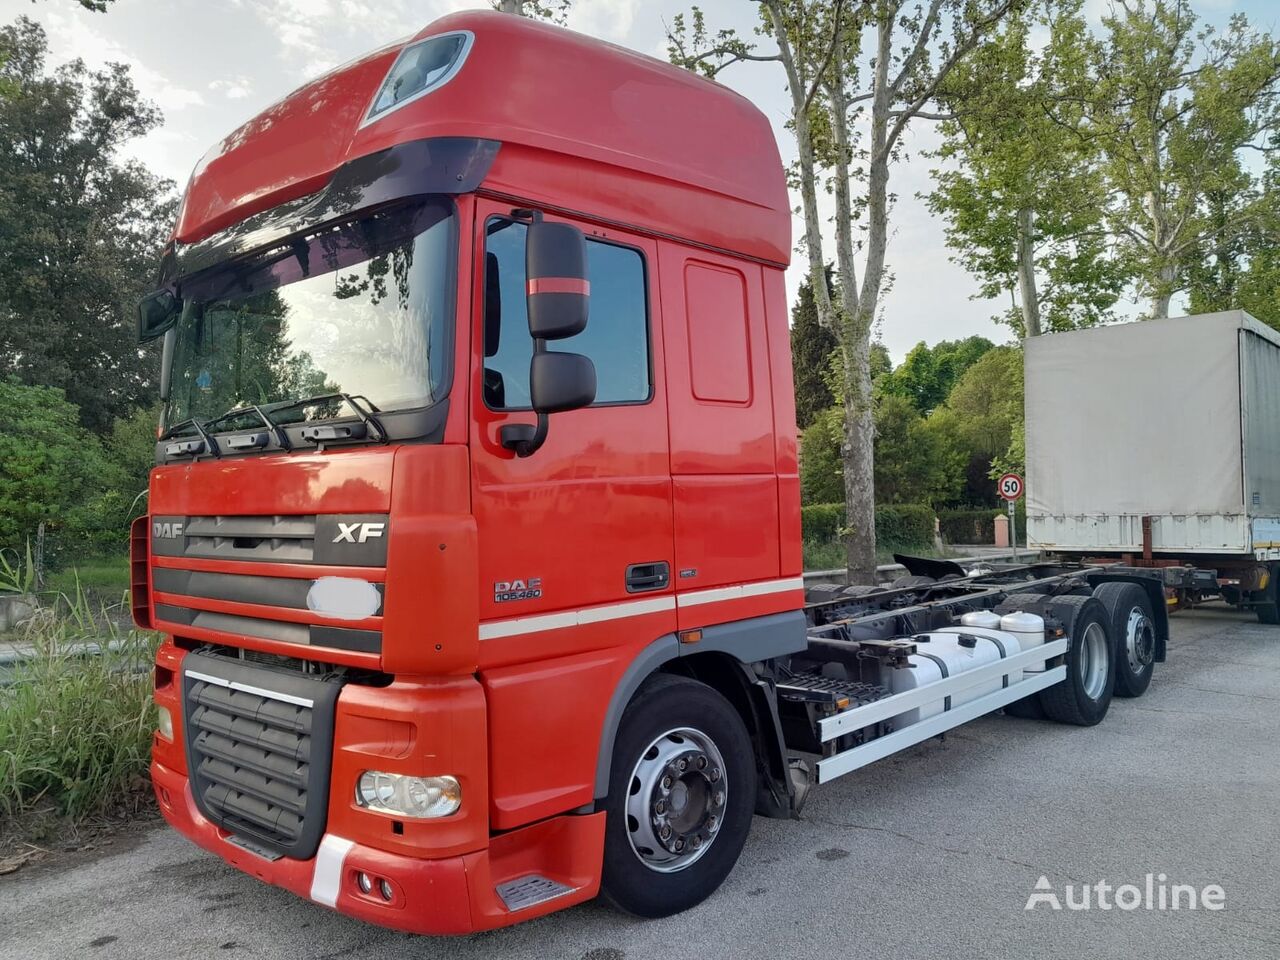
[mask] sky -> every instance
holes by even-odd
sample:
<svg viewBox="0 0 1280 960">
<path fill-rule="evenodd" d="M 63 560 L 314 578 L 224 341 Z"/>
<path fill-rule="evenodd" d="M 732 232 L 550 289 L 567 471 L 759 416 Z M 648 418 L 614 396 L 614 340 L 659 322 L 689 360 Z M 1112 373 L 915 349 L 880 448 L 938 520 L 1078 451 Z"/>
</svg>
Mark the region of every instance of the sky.
<svg viewBox="0 0 1280 960">
<path fill-rule="evenodd" d="M 445 13 L 484 5 L 482 0 L 116 0 L 106 13 L 90 13 L 71 0 L 0 0 L 0 23 L 25 14 L 46 26 L 53 65 L 78 57 L 95 66 L 112 61 L 128 64 L 141 93 L 161 108 L 165 125 L 128 149 L 156 172 L 183 186 L 200 157 L 227 133 L 301 84 L 350 59 L 411 34 Z M 916 344 L 979 334 L 1001 343 L 1010 333 L 991 319 L 1009 302 L 975 300 L 976 283 L 950 259 L 942 221 L 930 214 L 919 195 L 932 189 L 930 170 L 938 164 L 925 153 L 939 141 L 930 121 L 917 121 L 905 137 L 906 158 L 893 169 L 890 191 L 896 196 L 887 259 L 895 281 L 885 297 L 877 334 L 897 362 Z M 665 26 L 690 0 L 575 0 L 569 27 L 665 60 Z M 727 68 L 718 79 L 751 99 L 772 121 L 785 163 L 795 158 L 794 144 L 785 127 L 790 101 L 777 63 L 744 63 Z M 1280 5 L 1273 0 L 1200 0 L 1194 6 L 1206 22 L 1221 23 L 1233 12 L 1244 12 L 1259 27 L 1273 30 L 1280 19 Z M 747 0 L 699 0 L 711 30 L 732 26 L 749 35 L 756 23 L 756 4 Z M 805 273 L 805 257 L 796 255 L 786 280 L 791 299 Z M 1108 0 L 1089 0 L 1092 16 L 1100 16 Z M 799 238 L 804 226 L 797 216 L 792 231 Z"/>
</svg>

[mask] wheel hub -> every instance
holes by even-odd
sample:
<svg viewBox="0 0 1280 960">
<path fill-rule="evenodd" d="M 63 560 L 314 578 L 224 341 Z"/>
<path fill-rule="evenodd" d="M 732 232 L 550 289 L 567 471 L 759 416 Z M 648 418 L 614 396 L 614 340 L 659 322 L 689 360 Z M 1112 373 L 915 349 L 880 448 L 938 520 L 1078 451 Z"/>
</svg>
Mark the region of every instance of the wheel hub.
<svg viewBox="0 0 1280 960">
<path fill-rule="evenodd" d="M 1130 668 L 1135 673 L 1141 673 L 1153 660 L 1155 641 L 1153 624 L 1140 607 L 1134 607 L 1129 614 L 1126 625 L 1126 653 Z"/>
<path fill-rule="evenodd" d="M 657 872 L 673 872 L 686 868 L 702 856 L 712 845 L 722 823 L 727 799 L 727 786 L 722 755 L 708 736 L 693 728 L 680 728 L 668 732 L 655 739 L 643 753 L 632 774 L 626 807 L 628 835 L 633 849 L 642 862 Z"/>
</svg>

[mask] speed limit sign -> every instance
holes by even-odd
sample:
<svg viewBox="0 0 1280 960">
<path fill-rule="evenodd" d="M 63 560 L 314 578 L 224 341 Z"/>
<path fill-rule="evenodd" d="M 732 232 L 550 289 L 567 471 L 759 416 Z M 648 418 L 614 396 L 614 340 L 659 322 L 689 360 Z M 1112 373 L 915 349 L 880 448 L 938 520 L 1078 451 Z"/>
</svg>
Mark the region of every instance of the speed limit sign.
<svg viewBox="0 0 1280 960">
<path fill-rule="evenodd" d="M 1024 492 L 1024 483 L 1022 478 L 1014 473 L 1006 473 L 999 478 L 998 485 L 998 492 L 1001 497 L 1011 502 L 1020 499 Z"/>
</svg>

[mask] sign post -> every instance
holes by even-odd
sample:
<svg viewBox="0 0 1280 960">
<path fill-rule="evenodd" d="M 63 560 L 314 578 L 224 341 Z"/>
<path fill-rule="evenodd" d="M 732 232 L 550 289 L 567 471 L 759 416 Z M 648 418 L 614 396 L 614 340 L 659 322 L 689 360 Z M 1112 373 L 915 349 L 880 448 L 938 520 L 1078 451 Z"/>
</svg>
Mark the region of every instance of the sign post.
<svg viewBox="0 0 1280 960">
<path fill-rule="evenodd" d="M 1011 472 L 1002 475 L 998 481 L 998 494 L 1006 500 L 1010 524 L 1010 536 L 1012 547 L 1013 561 L 1018 562 L 1018 546 L 1016 522 L 1016 503 L 1023 495 L 1025 491 L 1023 479 L 1017 474 Z"/>
</svg>

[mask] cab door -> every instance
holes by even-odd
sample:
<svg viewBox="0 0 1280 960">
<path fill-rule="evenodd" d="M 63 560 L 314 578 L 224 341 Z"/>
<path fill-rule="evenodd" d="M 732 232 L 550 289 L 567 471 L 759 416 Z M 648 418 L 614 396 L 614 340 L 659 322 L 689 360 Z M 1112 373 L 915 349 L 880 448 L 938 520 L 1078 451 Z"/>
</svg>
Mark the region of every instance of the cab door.
<svg viewBox="0 0 1280 960">
<path fill-rule="evenodd" d="M 598 737 L 583 737 L 583 730 L 600 730 L 610 694 L 637 651 L 675 628 L 673 513 L 669 461 L 668 424 L 656 282 L 656 249 L 652 242 L 621 231 L 574 223 L 586 233 L 590 298 L 588 326 L 580 335 L 550 344 L 552 349 L 585 354 L 595 363 L 597 399 L 590 407 L 551 415 L 545 445 L 524 459 L 500 444 L 502 426 L 535 421 L 529 406 L 529 366 L 532 349 L 526 314 L 525 221 L 514 216 L 511 205 L 485 201 L 478 204 L 471 391 L 471 438 L 473 510 L 479 530 L 481 674 L 489 700 L 493 824 L 503 829 L 592 800 Z"/>
</svg>

